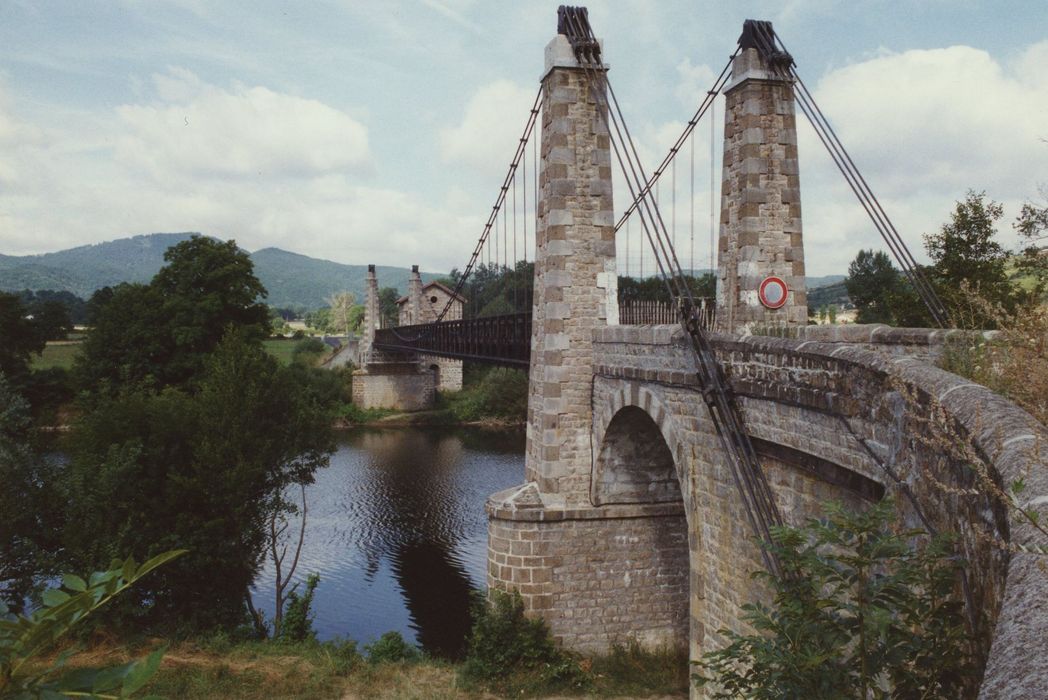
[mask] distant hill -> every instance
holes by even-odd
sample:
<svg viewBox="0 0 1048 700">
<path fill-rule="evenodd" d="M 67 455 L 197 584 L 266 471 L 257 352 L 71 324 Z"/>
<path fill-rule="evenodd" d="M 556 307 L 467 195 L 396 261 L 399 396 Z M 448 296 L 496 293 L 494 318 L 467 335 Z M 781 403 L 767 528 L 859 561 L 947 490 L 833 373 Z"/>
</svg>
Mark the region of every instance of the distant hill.
<svg viewBox="0 0 1048 700">
<path fill-rule="evenodd" d="M 148 282 L 164 264 L 163 255 L 168 248 L 197 234 L 187 232 L 147 234 L 45 254 L 26 256 L 0 255 L 0 291 L 43 290 L 69 291 L 86 300 L 97 289 L 125 282 Z M 347 265 L 301 255 L 276 248 L 265 248 L 250 254 L 257 276 L 269 292 L 267 303 L 279 307 L 298 305 L 316 309 L 327 304 L 326 299 L 336 292 L 351 291 L 361 300 L 365 290 L 367 265 Z M 403 293 L 411 273 L 408 268 L 380 266 L 376 270 L 380 286 L 393 286 Z M 423 281 L 428 281 L 441 275 L 422 272 Z"/>
<path fill-rule="evenodd" d="M 820 308 L 835 305 L 839 308 L 852 308 L 852 303 L 846 289 L 844 280 L 831 284 L 807 289 L 807 303 L 809 310 L 816 310 Z"/>
<path fill-rule="evenodd" d="M 827 275 L 825 276 L 812 276 L 806 277 L 806 288 L 810 290 L 837 284 L 842 282 L 847 278 L 846 275 Z"/>
</svg>

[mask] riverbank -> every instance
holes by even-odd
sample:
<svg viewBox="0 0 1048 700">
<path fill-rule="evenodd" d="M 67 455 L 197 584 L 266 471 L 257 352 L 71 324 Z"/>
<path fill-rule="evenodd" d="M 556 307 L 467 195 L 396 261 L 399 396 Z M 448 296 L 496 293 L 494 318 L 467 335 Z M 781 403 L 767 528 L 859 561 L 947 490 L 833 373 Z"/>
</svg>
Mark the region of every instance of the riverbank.
<svg viewBox="0 0 1048 700">
<path fill-rule="evenodd" d="M 410 412 L 400 412 L 378 409 L 346 411 L 335 419 L 334 425 L 336 429 L 349 429 L 361 427 L 378 428 L 442 427 L 472 427 L 489 430 L 521 429 L 525 424 L 524 420 L 496 417 L 473 419 L 462 419 L 449 407 L 424 411 Z"/>
<path fill-rule="evenodd" d="M 623 649 L 616 654 L 580 660 L 589 682 L 587 688 L 552 694 L 522 692 L 518 689 L 502 695 L 482 687 L 465 687 L 461 677 L 461 664 L 425 658 L 415 661 L 373 661 L 358 652 L 354 644 L 248 642 L 232 643 L 221 636 L 194 642 L 179 642 L 169 646 L 158 672 L 144 690 L 147 694 L 188 700 L 233 699 L 243 700 L 298 699 L 466 700 L 494 700 L 511 697 L 556 698 L 653 698 L 659 700 L 687 698 L 688 669 L 686 660 L 674 654 L 651 654 Z M 124 663 L 162 645 L 159 639 L 132 646 L 100 641 L 70 659 L 68 668 L 99 668 Z"/>
</svg>

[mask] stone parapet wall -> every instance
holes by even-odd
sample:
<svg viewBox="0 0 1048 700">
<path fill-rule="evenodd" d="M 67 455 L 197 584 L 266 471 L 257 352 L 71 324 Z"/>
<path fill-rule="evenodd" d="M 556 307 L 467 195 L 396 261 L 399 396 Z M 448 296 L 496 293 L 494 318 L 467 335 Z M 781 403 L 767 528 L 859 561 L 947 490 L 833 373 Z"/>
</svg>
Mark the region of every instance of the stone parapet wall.
<svg viewBox="0 0 1048 700">
<path fill-rule="evenodd" d="M 882 330 L 854 327 L 836 334 L 832 342 L 761 337 L 714 337 L 714 346 L 734 390 L 785 519 L 790 523 L 817 514 L 818 501 L 829 496 L 857 505 L 882 491 L 896 499 L 907 525 L 956 533 L 967 567 L 966 595 L 983 651 L 989 653 L 981 697 L 1040 697 L 1048 695 L 1048 576 L 1037 568 L 1037 555 L 1007 551 L 1019 545 L 1048 544 L 1032 526 L 1012 516 L 1000 501 L 987 495 L 987 481 L 976 478 L 979 470 L 998 486 L 1023 477 L 1031 502 L 1043 503 L 1048 495 L 1048 428 L 1000 396 L 911 356 L 872 352 L 859 345 L 932 345 L 948 334 L 917 329 Z M 679 467 L 691 533 L 703 558 L 692 561 L 693 621 L 693 654 L 723 643 L 714 630 L 722 626 L 738 630 L 741 604 L 765 594 L 740 578 L 758 564 L 743 514 L 694 380 L 694 360 L 687 337 L 675 326 L 656 327 L 610 327 L 595 331 L 594 434 L 596 441 L 622 405 L 640 405 L 656 420 Z"/>
<path fill-rule="evenodd" d="M 950 344 L 974 344 L 993 340 L 998 335 L 998 331 L 979 331 L 952 329 L 900 328 L 879 324 L 824 324 L 790 327 L 753 328 L 753 335 L 760 337 L 782 337 L 799 340 L 849 344 L 890 356 L 911 356 L 931 362 L 937 362 Z"/>
<path fill-rule="evenodd" d="M 567 507 L 534 503 L 519 508 L 514 497 L 534 484 L 494 494 L 489 500 L 488 587 L 515 590 L 521 594 L 529 611 L 544 617 L 557 641 L 573 649 L 588 652 L 606 652 L 612 644 L 635 640 L 649 647 L 682 647 L 687 643 L 689 583 L 687 528 L 681 504 L 590 507 Z"/>
</svg>

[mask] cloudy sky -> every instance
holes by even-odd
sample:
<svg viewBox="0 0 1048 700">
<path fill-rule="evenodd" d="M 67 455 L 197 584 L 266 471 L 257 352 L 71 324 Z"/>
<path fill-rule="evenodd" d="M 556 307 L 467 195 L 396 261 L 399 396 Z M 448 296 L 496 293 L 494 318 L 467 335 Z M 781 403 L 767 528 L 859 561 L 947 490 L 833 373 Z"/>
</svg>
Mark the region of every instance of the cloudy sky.
<svg viewBox="0 0 1048 700">
<path fill-rule="evenodd" d="M 497 192 L 542 73 L 543 48 L 555 33 L 556 3 L 465 0 L 351 0 L 316 2 L 169 0 L 76 1 L 0 0 L 0 253 L 23 255 L 157 231 L 198 231 L 235 240 L 250 251 L 269 246 L 347 263 L 413 264 L 438 272 L 466 262 Z M 744 18 L 769 19 L 792 52 L 800 72 L 911 248 L 921 251 L 920 234 L 937 228 L 969 187 L 1005 203 L 1002 238 L 1013 242 L 1011 223 L 1024 199 L 1039 201 L 1038 185 L 1048 185 L 1048 3 L 1044 0 L 796 0 L 765 2 L 607 0 L 589 3 L 591 23 L 604 41 L 613 84 L 649 167 L 660 161 L 733 49 Z M 841 273 L 860 248 L 880 245 L 874 232 L 809 128 L 801 125 L 801 178 L 809 275 Z M 710 124 L 696 130 L 694 185 L 688 159 L 678 165 L 675 216 L 669 184 L 659 191 L 668 220 L 675 220 L 680 255 L 688 261 L 694 231 L 696 267 L 707 264 L 710 226 Z M 718 163 L 722 110 L 718 102 L 713 157 Z M 635 272 L 639 253 L 635 232 L 628 257 Z M 616 207 L 629 203 L 620 188 Z"/>
</svg>

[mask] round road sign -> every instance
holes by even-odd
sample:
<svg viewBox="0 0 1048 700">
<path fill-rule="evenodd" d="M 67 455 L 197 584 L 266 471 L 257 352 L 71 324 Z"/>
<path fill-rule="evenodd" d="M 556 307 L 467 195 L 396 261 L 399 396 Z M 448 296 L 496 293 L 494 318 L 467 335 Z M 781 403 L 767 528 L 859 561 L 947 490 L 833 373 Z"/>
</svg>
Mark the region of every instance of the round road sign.
<svg viewBox="0 0 1048 700">
<path fill-rule="evenodd" d="M 771 276 L 764 279 L 761 284 L 759 290 L 759 301 L 766 307 L 772 309 L 777 309 L 785 305 L 788 297 L 788 289 L 786 283 L 779 277 Z"/>
</svg>

